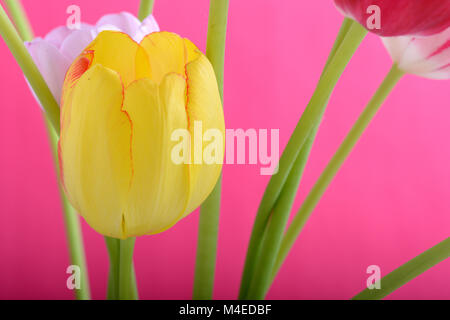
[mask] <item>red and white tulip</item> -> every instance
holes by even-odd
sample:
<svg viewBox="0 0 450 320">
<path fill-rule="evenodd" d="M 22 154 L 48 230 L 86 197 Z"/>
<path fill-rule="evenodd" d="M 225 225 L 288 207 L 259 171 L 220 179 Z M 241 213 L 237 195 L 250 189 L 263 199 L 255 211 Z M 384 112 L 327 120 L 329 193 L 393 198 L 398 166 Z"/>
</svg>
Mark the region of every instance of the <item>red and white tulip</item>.
<svg viewBox="0 0 450 320">
<path fill-rule="evenodd" d="M 440 33 L 425 37 L 407 36 L 391 37 L 381 38 L 397 67 L 407 73 L 414 74 L 424 77 L 434 79 L 450 79 L 450 27 Z"/>
<path fill-rule="evenodd" d="M 370 31 L 381 36 L 420 35 L 424 36 L 439 33 L 450 27 L 450 0 L 335 0 L 336 6 L 344 15 L 357 21 Z M 368 28 L 368 22 L 373 14 L 379 14 L 379 28 Z"/>
</svg>

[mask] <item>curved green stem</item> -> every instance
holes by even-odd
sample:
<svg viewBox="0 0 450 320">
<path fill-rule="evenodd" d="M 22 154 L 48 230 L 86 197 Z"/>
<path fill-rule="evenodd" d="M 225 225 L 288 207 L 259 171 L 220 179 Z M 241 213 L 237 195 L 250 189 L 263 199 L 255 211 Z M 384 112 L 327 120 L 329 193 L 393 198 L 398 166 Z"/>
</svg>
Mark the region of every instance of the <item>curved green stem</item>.
<svg viewBox="0 0 450 320">
<path fill-rule="evenodd" d="M 294 163 L 294 167 L 285 184 L 278 200 L 275 205 L 272 213 L 267 224 L 266 230 L 261 243 L 261 248 L 252 278 L 249 290 L 246 299 L 263 299 L 269 286 L 271 273 L 274 263 L 289 216 L 289 213 L 295 198 L 296 191 L 305 167 L 315 136 L 316 128 L 313 133 L 309 136 L 304 146 L 305 152 L 301 152 Z"/>
<path fill-rule="evenodd" d="M 152 13 L 154 4 L 154 0 L 141 0 L 139 9 L 138 16 L 139 20 L 142 21 L 148 16 Z"/>
<path fill-rule="evenodd" d="M 38 98 L 56 132 L 60 132 L 59 113 L 60 111 L 57 103 L 49 89 L 45 81 L 34 63 L 23 42 L 7 15 L 2 6 L 0 6 L 0 33 L 12 53 L 25 75 Z"/>
<path fill-rule="evenodd" d="M 378 300 L 385 297 L 408 282 L 439 263 L 450 257 L 450 238 L 448 238 L 429 249 L 388 274 L 380 280 L 381 289 L 373 289 L 371 290 L 367 288 L 351 299 L 356 300 Z"/>
<path fill-rule="evenodd" d="M 59 164 L 57 150 L 58 138 L 58 134 L 53 127 L 44 113 L 44 118 L 54 163 L 58 178 L 58 186 L 63 207 L 63 215 L 68 243 L 71 264 L 79 266 L 81 271 L 81 280 L 80 289 L 75 289 L 75 297 L 80 300 L 86 300 L 90 299 L 90 291 L 88 278 L 88 274 L 85 255 L 81 229 L 78 216 L 74 209 L 69 203 L 59 183 Z M 6 7 L 12 18 L 21 38 L 25 41 L 31 41 L 33 38 L 33 32 L 27 18 L 24 10 L 19 0 L 5 0 Z"/>
<path fill-rule="evenodd" d="M 193 294 L 193 299 L 211 299 L 213 294 L 218 232 L 219 217 L 220 209 L 221 183 L 220 177 L 214 189 L 202 205 L 200 211 L 198 238 Z M 214 69 L 222 102 L 223 100 L 223 81 L 226 33 L 229 0 L 211 0 L 210 3 L 206 55 L 210 61 Z"/>
<path fill-rule="evenodd" d="M 368 32 L 357 23 L 345 19 L 332 50 L 316 89 L 308 105 L 302 115 L 280 159 L 278 173 L 272 176 L 261 201 L 254 224 L 249 244 L 240 288 L 239 299 L 257 298 L 253 296 L 258 291 L 257 296 L 261 297 L 266 289 L 270 266 L 263 266 L 258 259 L 260 252 L 264 252 L 266 260 L 271 262 L 276 251 L 269 252 L 261 250 L 261 239 L 275 205 L 280 197 L 291 171 L 295 170 L 293 180 L 299 180 L 311 147 L 306 142 L 310 136 L 314 139 L 317 128 L 330 96 L 337 82 L 346 66 L 361 42 Z M 298 184 L 290 183 L 286 190 L 287 194 L 282 199 L 282 203 L 277 211 L 284 211 L 283 217 L 277 217 L 277 227 L 273 226 L 268 238 L 274 240 L 270 250 L 276 250 L 277 244 L 275 238 L 280 239 L 282 226 L 286 224 L 288 213 L 288 209 L 292 204 L 291 200 L 295 193 Z M 258 262 L 258 268 L 265 270 L 257 272 L 264 284 L 258 284 L 258 289 L 253 289 L 251 298 L 248 294 L 251 283 L 258 283 L 259 280 L 252 280 L 255 274 L 255 267 Z M 299 157 L 305 161 L 299 161 L 295 164 Z"/>
<path fill-rule="evenodd" d="M 318 130 L 319 125 L 317 125 L 308 137 L 305 144 L 302 148 L 293 166 L 286 182 L 275 205 L 266 228 L 266 233 L 262 242 L 260 252 L 258 256 L 258 262 L 253 273 L 250 287 L 247 299 L 263 299 L 265 296 L 270 285 L 271 274 L 281 241 L 298 188 L 302 176 L 314 141 Z M 335 55 L 342 43 L 352 24 L 352 20 L 348 19 L 344 19 L 323 71 L 322 76 L 327 72 L 328 65 Z M 319 117 L 319 124 L 320 124 L 323 114 Z"/>
<path fill-rule="evenodd" d="M 394 65 L 375 94 L 354 125 L 335 154 L 330 161 L 313 187 L 294 218 L 285 235 L 282 241 L 272 274 L 272 279 L 274 278 L 307 220 L 328 186 L 343 163 L 346 159 L 368 125 L 391 91 L 404 74 Z"/>
</svg>

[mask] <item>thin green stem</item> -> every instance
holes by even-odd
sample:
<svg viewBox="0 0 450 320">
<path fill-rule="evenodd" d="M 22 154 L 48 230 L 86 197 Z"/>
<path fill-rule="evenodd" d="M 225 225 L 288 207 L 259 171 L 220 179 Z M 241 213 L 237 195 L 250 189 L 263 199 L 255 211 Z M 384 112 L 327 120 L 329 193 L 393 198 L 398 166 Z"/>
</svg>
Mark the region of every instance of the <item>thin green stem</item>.
<svg viewBox="0 0 450 320">
<path fill-rule="evenodd" d="M 154 4 L 154 0 L 141 0 L 139 9 L 138 16 L 139 20 L 142 21 L 148 16 L 152 13 Z"/>
<path fill-rule="evenodd" d="M 132 272 L 131 289 L 132 293 L 135 298 L 133 299 L 138 300 L 139 298 L 138 290 L 137 286 L 137 282 L 135 268 L 134 262 L 133 260 L 132 267 Z"/>
<path fill-rule="evenodd" d="M 221 189 L 221 176 L 212 192 L 202 205 L 200 211 L 198 231 L 198 242 L 197 246 L 195 270 L 194 276 L 193 299 L 196 300 L 207 300 L 212 299 L 213 292 L 216 261 L 217 244 L 219 220 Z"/>
<path fill-rule="evenodd" d="M 314 141 L 318 130 L 319 125 L 317 125 L 308 137 L 297 158 L 285 184 L 275 205 L 266 228 L 266 234 L 262 242 L 258 261 L 255 266 L 247 299 L 264 299 L 271 282 L 271 274 L 275 260 L 289 216 L 299 185 L 302 176 Z M 344 19 L 321 76 L 325 74 L 330 63 L 342 43 L 352 24 L 352 20 L 348 19 Z M 320 124 L 323 114 L 319 117 L 319 124 Z"/>
<path fill-rule="evenodd" d="M 404 74 L 394 65 L 367 106 L 362 113 L 339 148 L 326 167 L 306 198 L 304 202 L 294 218 L 285 235 L 282 241 L 273 271 L 272 278 L 274 278 L 307 220 L 323 194 L 343 163 L 346 159 L 366 128 L 389 94 Z"/>
<path fill-rule="evenodd" d="M 340 47 L 342 43 L 350 29 L 353 23 L 353 20 L 348 18 L 344 18 L 344 19 L 339 30 L 332 48 L 330 52 L 322 74 L 323 75 L 327 69 L 331 61 Z"/>
<path fill-rule="evenodd" d="M 81 273 L 81 282 L 80 289 L 75 289 L 75 297 L 79 300 L 87 300 L 91 299 L 88 272 L 81 228 L 78 215 L 67 199 L 64 192 L 60 186 L 59 188 L 60 196 L 63 206 L 63 213 L 67 240 L 68 242 L 70 259 L 71 263 L 80 267 Z M 57 145 L 56 141 L 57 137 L 55 133 L 50 133 L 53 129 L 49 123 L 47 123 L 49 130 L 49 135 L 53 135 L 55 137 L 51 139 L 51 143 Z M 54 158 L 57 158 L 56 148 L 51 148 L 54 150 Z M 57 169 L 59 171 L 58 166 Z"/>
<path fill-rule="evenodd" d="M 58 186 L 63 207 L 63 215 L 68 243 L 71 264 L 79 266 L 81 271 L 81 280 L 80 289 L 75 289 L 75 298 L 81 300 L 86 300 L 90 299 L 90 291 L 88 278 L 88 274 L 85 255 L 81 229 L 78 216 L 74 209 L 69 203 L 59 183 L 59 164 L 57 151 L 58 135 L 44 113 L 43 115 L 45 122 L 56 172 L 58 177 Z M 32 29 L 29 23 L 25 12 L 19 0 L 5 0 L 6 7 L 11 16 L 21 38 L 25 41 L 30 41 L 34 38 Z"/>
<path fill-rule="evenodd" d="M 200 212 L 196 261 L 194 280 L 193 299 L 211 299 L 213 294 L 216 259 L 221 193 L 221 178 L 219 178 L 217 183 L 210 195 L 204 202 L 201 207 Z M 210 3 L 208 29 L 206 51 L 206 55 L 213 66 L 217 81 L 221 98 L 223 102 L 223 81 L 226 33 L 229 0 L 211 0 Z"/>
<path fill-rule="evenodd" d="M 19 34 L 24 41 L 30 41 L 34 38 L 31 26 L 25 14 L 25 12 L 20 0 L 4 0 L 7 10 L 10 15 L 15 26 Z"/>
<path fill-rule="evenodd" d="M 118 291 L 118 298 L 121 300 L 138 300 L 134 271 L 133 262 L 133 253 L 135 241 L 136 238 L 129 238 L 125 240 L 119 240 L 120 253 L 119 254 L 119 277 L 118 282 L 119 286 Z"/>
<path fill-rule="evenodd" d="M 25 75 L 38 98 L 56 132 L 59 132 L 60 127 L 59 118 L 59 107 L 38 69 L 34 63 L 23 42 L 12 23 L 8 17 L 2 6 L 0 6 L 0 33 L 12 53 Z"/>
<path fill-rule="evenodd" d="M 304 146 L 305 152 L 301 152 L 297 158 L 294 167 L 285 184 L 278 200 L 275 204 L 274 208 L 267 225 L 265 234 L 261 243 L 261 247 L 249 290 L 246 299 L 263 299 L 269 286 L 271 273 L 275 260 L 289 216 L 289 212 L 294 201 L 297 188 L 304 170 L 315 136 L 315 134 L 311 134 L 308 138 Z M 294 190 L 290 193 L 288 190 Z"/>
<path fill-rule="evenodd" d="M 138 299 L 138 293 L 136 283 L 136 277 L 134 269 L 133 257 L 133 253 L 135 238 L 124 240 L 117 239 L 106 236 L 104 236 L 109 255 L 110 263 L 110 267 L 108 281 L 107 300 L 114 300 L 122 299 L 129 300 L 134 300 Z"/>
<path fill-rule="evenodd" d="M 299 155 L 303 152 L 305 159 L 309 153 L 310 146 L 305 145 L 308 138 L 312 135 L 314 140 L 315 133 L 330 96 L 338 80 L 352 56 L 367 33 L 367 31 L 357 23 L 353 23 L 349 19 L 345 19 L 342 26 L 325 68 L 325 72 L 323 72 L 316 89 L 309 103 L 303 113 L 280 159 L 278 173 L 272 176 L 265 191 L 256 216 L 247 252 L 246 260 L 243 273 L 239 295 L 239 299 L 246 299 L 252 279 L 255 273 L 255 267 L 258 262 L 258 256 L 261 251 L 260 247 L 262 242 L 261 237 L 264 232 L 276 202 L 277 202 L 290 173 Z M 303 171 L 304 163 L 298 162 L 299 168 L 295 168 L 296 171 Z M 278 221 L 281 225 L 286 219 L 280 217 Z M 277 226 L 272 232 L 280 231 L 280 226 Z M 282 208 L 286 208 L 289 206 L 283 203 Z M 287 200 L 292 196 L 285 195 Z M 273 253 L 267 253 L 268 256 Z"/>
<path fill-rule="evenodd" d="M 119 277 L 120 255 L 120 240 L 106 236 L 104 237 L 108 251 L 110 262 L 110 266 L 108 282 L 107 297 L 108 300 L 117 300 L 119 297 Z"/>
<path fill-rule="evenodd" d="M 225 51 L 225 46 L 227 26 L 229 1 L 227 0 L 211 0 L 210 3 L 208 26 L 206 49 L 206 54 L 214 69 L 222 101 L 223 101 L 223 85 L 224 73 Z"/>
<path fill-rule="evenodd" d="M 351 299 L 356 300 L 378 300 L 385 297 L 405 284 L 439 263 L 450 257 L 450 238 L 447 238 L 438 244 L 427 250 L 385 276 L 380 281 L 381 289 L 373 289 L 371 290 L 367 288 Z"/>
</svg>

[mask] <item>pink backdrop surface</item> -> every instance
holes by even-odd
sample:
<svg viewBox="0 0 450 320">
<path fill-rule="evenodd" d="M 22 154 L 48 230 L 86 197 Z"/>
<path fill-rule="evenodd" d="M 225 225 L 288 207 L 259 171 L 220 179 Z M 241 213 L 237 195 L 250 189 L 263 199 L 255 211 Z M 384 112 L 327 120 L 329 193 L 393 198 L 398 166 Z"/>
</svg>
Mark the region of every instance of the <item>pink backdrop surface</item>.
<svg viewBox="0 0 450 320">
<path fill-rule="evenodd" d="M 428 80 L 406 75 L 395 89 L 329 188 L 304 229 L 269 293 L 268 299 L 348 299 L 364 288 L 367 278 L 366 267 L 373 264 L 380 265 L 382 276 L 450 235 L 450 135 L 449 82 Z M 0 256 L 0 298 L 71 299 L 73 293 L 66 288 L 66 271 L 69 261 L 55 174 L 40 110 L 29 91 L 19 68 L 4 43 L 0 40 L 1 82 L 0 91 L 2 115 L 0 119 Z M 280 128 L 280 149 L 284 147 L 314 88 L 343 18 L 335 9 L 332 1 L 249 1 L 231 1 L 226 53 L 224 106 L 227 128 Z M 298 209 L 302 200 L 389 69 L 391 62 L 380 40 L 369 34 L 344 73 L 331 99 L 308 165 L 294 209 Z M 236 299 L 247 245 L 254 217 L 268 177 L 259 175 L 260 165 L 225 165 L 214 298 L 221 299 Z M 191 299 L 194 270 L 198 216 L 196 211 L 165 233 L 136 239 L 135 261 L 140 297 L 148 299 Z M 111 0 L 107 1 L 69 0 L 37 1 L 23 0 L 36 34 L 42 36 L 54 27 L 65 23 L 67 6 L 73 4 L 81 6 L 83 22 L 95 23 L 102 14 L 121 11 L 137 12 L 138 1 Z M 162 30 L 173 31 L 191 39 L 203 50 L 205 46 L 209 1 L 156 1 L 154 12 Z M 390 295 L 388 299 L 450 299 L 450 258 Z M 93 298 L 103 299 L 106 291 L 108 260 L 103 238 L 82 222 Z"/>
</svg>

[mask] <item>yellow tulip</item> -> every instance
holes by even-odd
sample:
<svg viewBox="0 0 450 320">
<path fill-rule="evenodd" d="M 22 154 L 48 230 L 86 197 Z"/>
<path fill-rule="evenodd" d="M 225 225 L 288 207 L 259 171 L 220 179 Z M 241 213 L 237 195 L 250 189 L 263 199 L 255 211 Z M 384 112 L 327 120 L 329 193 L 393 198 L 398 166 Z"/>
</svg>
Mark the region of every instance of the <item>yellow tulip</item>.
<svg viewBox="0 0 450 320">
<path fill-rule="evenodd" d="M 170 136 L 175 129 L 186 129 L 194 140 L 194 122 L 201 121 L 203 133 L 209 129 L 219 130 L 223 139 L 225 129 L 221 101 L 213 69 L 209 61 L 192 42 L 170 32 L 155 32 L 145 37 L 139 44 L 122 32 L 103 31 L 71 65 L 65 77 L 61 105 L 61 125 L 59 152 L 62 183 L 70 202 L 85 219 L 90 226 L 103 235 L 123 239 L 129 237 L 156 233 L 164 231 L 197 208 L 211 192 L 220 174 L 222 163 L 186 163 L 178 164 L 171 159 L 171 151 L 177 144 Z M 223 140 L 219 143 L 223 160 Z M 191 142 L 190 151 L 195 149 Z"/>
</svg>

